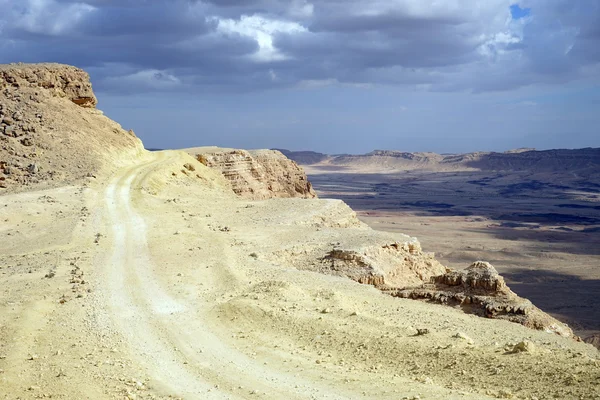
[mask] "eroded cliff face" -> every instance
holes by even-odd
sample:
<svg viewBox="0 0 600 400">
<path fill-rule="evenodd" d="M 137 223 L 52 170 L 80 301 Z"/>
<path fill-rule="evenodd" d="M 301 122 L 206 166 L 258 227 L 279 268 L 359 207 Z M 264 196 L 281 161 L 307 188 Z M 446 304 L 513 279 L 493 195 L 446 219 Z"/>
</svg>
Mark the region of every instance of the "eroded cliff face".
<svg viewBox="0 0 600 400">
<path fill-rule="evenodd" d="M 28 89 L 37 88 L 42 89 L 56 97 L 65 98 L 82 107 L 94 108 L 97 104 L 97 100 L 93 92 L 89 76 L 85 71 L 72 66 L 57 64 L 11 64 L 0 66 L 0 89 L 4 89 L 8 87 L 19 89 L 30 88 Z"/>
<path fill-rule="evenodd" d="M 117 165 L 122 161 L 124 152 L 134 157 L 142 152 L 143 146 L 131 131 L 127 132 L 117 123 L 103 116 L 102 112 L 95 109 L 97 102 L 87 73 L 75 67 L 57 64 L 11 64 L 0 66 L 0 192 L 11 192 L 40 187 L 71 183 L 97 174 L 102 168 Z"/>
<path fill-rule="evenodd" d="M 458 271 L 450 270 L 443 274 L 431 277 L 421 285 L 413 287 L 397 288 L 385 288 L 384 291 L 394 296 L 398 297 L 429 301 L 461 308 L 467 312 L 490 318 L 507 320 L 521 324 L 530 328 L 554 333 L 567 337 L 573 336 L 572 330 L 567 326 L 536 307 L 528 300 L 520 297 L 507 286 L 503 278 L 492 265 L 486 262 L 479 261 L 470 265 L 467 269 Z"/>
<path fill-rule="evenodd" d="M 292 197 L 309 198 L 315 198 L 316 195 L 305 173 L 295 162 L 290 160 L 278 151 L 270 150 L 260 150 L 250 151 L 234 149 L 202 148 L 188 149 L 188 152 L 196 157 L 203 164 L 220 171 L 231 184 L 233 191 L 239 196 L 254 200 L 260 200 L 272 198 L 288 198 Z"/>
</svg>

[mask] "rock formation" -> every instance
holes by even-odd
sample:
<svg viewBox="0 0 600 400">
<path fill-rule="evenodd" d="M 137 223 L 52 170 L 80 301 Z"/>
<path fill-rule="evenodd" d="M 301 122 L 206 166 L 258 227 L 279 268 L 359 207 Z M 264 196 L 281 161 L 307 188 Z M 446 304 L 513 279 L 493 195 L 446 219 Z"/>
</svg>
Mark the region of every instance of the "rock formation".
<svg viewBox="0 0 600 400">
<path fill-rule="evenodd" d="M 305 173 L 295 162 L 290 160 L 278 151 L 270 150 L 257 150 L 251 151 L 232 149 L 197 148 L 187 150 L 203 164 L 220 171 L 231 184 L 233 191 L 240 196 L 250 199 L 259 200 L 278 197 L 283 198 L 295 197 L 308 198 L 314 198 L 316 195 Z"/>
<path fill-rule="evenodd" d="M 537 308 L 528 300 L 520 297 L 509 288 L 493 266 L 486 262 L 476 262 L 466 269 L 457 271 L 446 267 L 436 260 L 433 253 L 423 252 L 417 239 L 409 236 L 371 230 L 357 219 L 355 214 L 348 206 L 340 207 L 333 199 L 331 205 L 328 212 L 316 217 L 304 212 L 301 216 L 289 215 L 284 222 L 281 217 L 272 222 L 281 225 L 309 225 L 318 228 L 342 228 L 316 241 L 312 240 L 305 242 L 295 240 L 287 246 L 274 249 L 264 257 L 274 263 L 336 276 L 346 277 L 363 284 L 370 285 L 391 296 L 432 302 L 458 308 L 465 312 L 487 318 L 502 319 L 521 324 L 530 328 L 554 333 L 570 338 L 574 334 L 569 327 Z M 344 221 L 340 226 L 336 221 Z"/>
<path fill-rule="evenodd" d="M 535 307 L 529 300 L 520 297 L 511 290 L 493 266 L 486 262 L 475 262 L 465 270 L 459 271 L 448 269 L 438 262 L 432 253 L 423 252 L 418 241 L 414 238 L 408 238 L 405 242 L 384 243 L 339 243 L 323 257 L 324 266 L 319 267 L 318 271 L 348 277 L 360 283 L 372 285 L 390 295 L 397 297 L 428 301 L 446 305 L 459 307 L 466 312 L 489 318 L 509 320 L 534 329 L 557 333 L 562 336 L 570 337 L 574 334 L 569 327 Z"/>
<path fill-rule="evenodd" d="M 97 100 L 93 92 L 91 83 L 89 79 L 89 75 L 84 71 L 75 67 L 58 64 L 38 64 L 34 65 L 26 64 L 10 64 L 0 66 L 0 89 L 11 88 L 36 88 L 43 89 L 54 96 L 67 99 L 80 106 L 84 107 L 95 108 Z"/>
<path fill-rule="evenodd" d="M 407 298 L 430 301 L 453 306 L 457 306 L 468 312 L 495 319 L 504 319 L 524 325 L 530 328 L 556 333 L 562 336 L 570 337 L 574 334 L 569 327 L 548 315 L 536 307 L 528 300 L 520 297 L 510 290 L 503 279 L 492 265 L 486 262 L 477 261 L 466 269 L 461 271 L 450 270 L 443 274 L 431 277 L 429 282 L 416 287 L 394 288 L 384 288 L 383 290 L 393 296 Z"/>
<path fill-rule="evenodd" d="M 95 174 L 101 169 L 118 162 L 117 154 L 124 152 L 139 153 L 143 147 L 132 131 L 128 132 L 122 129 L 120 125 L 103 116 L 101 111 L 95 109 L 97 102 L 87 73 L 75 67 L 56 64 L 12 64 L 0 66 L 0 191 L 17 191 L 34 186 L 52 186 L 73 182 Z"/>
<path fill-rule="evenodd" d="M 404 242 L 398 242 L 374 244 L 366 243 L 361 246 L 336 246 L 326 255 L 325 260 L 330 262 L 331 271 L 344 275 L 358 282 L 373 285 L 379 288 L 413 286 L 428 282 L 431 278 L 446 272 L 446 268 L 435 259 L 433 254 L 423 252 L 417 239 L 411 238 Z"/>
</svg>

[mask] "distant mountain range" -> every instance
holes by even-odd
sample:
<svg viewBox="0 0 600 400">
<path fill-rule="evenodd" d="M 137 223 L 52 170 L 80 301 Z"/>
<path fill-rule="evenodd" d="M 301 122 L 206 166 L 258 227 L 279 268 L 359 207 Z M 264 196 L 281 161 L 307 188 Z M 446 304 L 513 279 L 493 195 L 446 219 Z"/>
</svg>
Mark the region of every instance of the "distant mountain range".
<svg viewBox="0 0 600 400">
<path fill-rule="evenodd" d="M 541 173 L 576 173 L 579 177 L 592 176 L 600 176 L 600 148 L 584 148 L 582 149 L 561 149 L 538 151 L 531 149 L 519 149 L 502 152 L 477 152 L 461 154 L 441 154 L 426 152 L 406 152 L 387 150 L 376 150 L 363 155 L 331 155 L 310 151 L 291 151 L 283 149 L 277 149 L 289 158 L 303 165 L 324 165 L 356 168 L 409 170 L 416 169 L 447 171 L 465 170 L 500 171 L 517 171 Z"/>
</svg>

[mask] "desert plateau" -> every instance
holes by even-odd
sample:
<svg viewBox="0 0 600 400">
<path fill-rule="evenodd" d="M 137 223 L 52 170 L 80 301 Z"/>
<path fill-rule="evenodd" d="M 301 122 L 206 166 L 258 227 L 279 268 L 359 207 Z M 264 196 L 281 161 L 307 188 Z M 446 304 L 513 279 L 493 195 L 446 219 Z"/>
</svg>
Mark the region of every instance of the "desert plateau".
<svg viewBox="0 0 600 400">
<path fill-rule="evenodd" d="M 183 150 L 147 151 L 132 130 L 125 130 L 100 112 L 87 73 L 77 68 L 58 64 L 13 64 L 0 66 L 0 398 L 7 399 L 358 399 L 600 399 L 600 352 L 580 338 L 598 332 L 598 237 L 599 215 L 597 150 L 591 150 L 585 184 L 535 176 L 524 179 L 529 170 L 506 174 L 481 168 L 440 170 L 381 171 L 380 166 L 352 169 L 363 161 L 350 159 L 340 166 L 328 159 L 307 167 L 310 182 L 301 167 L 278 151 L 200 147 Z"/>
</svg>

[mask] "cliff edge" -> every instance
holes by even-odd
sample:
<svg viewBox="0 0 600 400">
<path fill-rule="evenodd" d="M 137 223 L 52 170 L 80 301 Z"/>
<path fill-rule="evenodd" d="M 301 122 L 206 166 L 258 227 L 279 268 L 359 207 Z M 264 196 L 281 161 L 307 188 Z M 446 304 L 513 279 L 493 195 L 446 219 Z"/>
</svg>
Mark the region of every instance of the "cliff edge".
<svg viewBox="0 0 600 400">
<path fill-rule="evenodd" d="M 203 164 L 221 172 L 230 183 L 233 190 L 239 196 L 254 200 L 260 200 L 272 198 L 289 198 L 293 197 L 306 198 L 313 198 L 317 197 L 303 169 L 280 152 L 275 150 L 253 150 L 249 151 L 237 149 L 225 149 L 213 147 L 199 147 L 185 150 Z"/>
<path fill-rule="evenodd" d="M 88 74 L 82 70 L 71 66 L 56 64 L 10 64 L 0 66 L 0 192 L 13 192 L 40 187 L 49 187 L 71 183 L 95 175 L 104 168 L 112 168 L 123 160 L 123 153 L 128 153 L 130 158 L 140 154 L 143 149 L 141 142 L 131 131 L 127 132 L 120 125 L 106 117 L 95 108 L 97 103 Z"/>
</svg>

